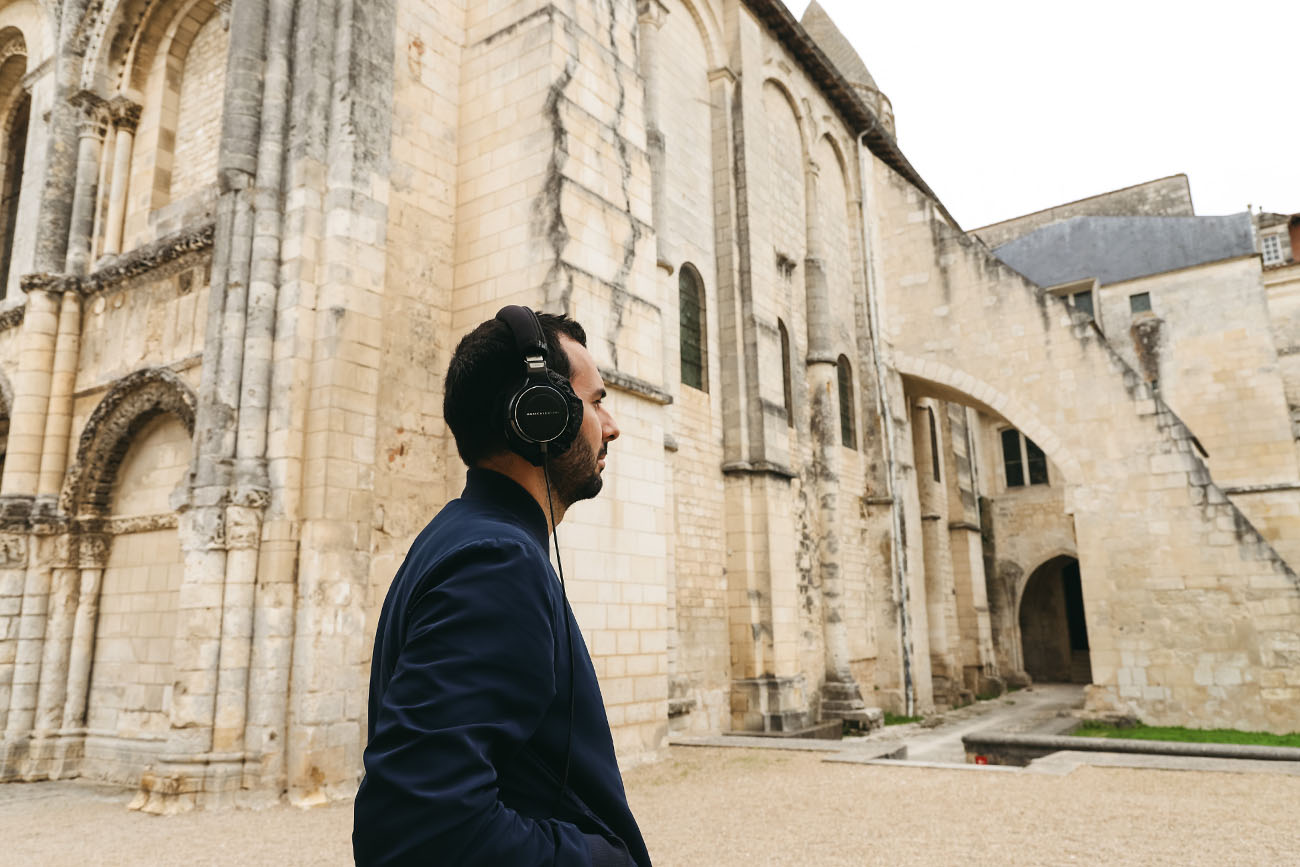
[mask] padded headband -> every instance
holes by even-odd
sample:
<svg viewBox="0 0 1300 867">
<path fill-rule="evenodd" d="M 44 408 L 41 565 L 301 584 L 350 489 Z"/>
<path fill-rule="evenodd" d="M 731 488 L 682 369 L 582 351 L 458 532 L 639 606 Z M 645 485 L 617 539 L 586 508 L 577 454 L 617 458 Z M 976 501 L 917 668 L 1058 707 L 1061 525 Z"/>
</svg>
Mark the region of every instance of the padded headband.
<svg viewBox="0 0 1300 867">
<path fill-rule="evenodd" d="M 509 305 L 502 308 L 497 314 L 495 318 L 508 326 L 515 339 L 517 348 L 521 356 L 525 359 L 539 355 L 544 359 L 548 356 L 548 348 L 540 321 L 534 311 L 529 308 L 517 305 Z"/>
</svg>

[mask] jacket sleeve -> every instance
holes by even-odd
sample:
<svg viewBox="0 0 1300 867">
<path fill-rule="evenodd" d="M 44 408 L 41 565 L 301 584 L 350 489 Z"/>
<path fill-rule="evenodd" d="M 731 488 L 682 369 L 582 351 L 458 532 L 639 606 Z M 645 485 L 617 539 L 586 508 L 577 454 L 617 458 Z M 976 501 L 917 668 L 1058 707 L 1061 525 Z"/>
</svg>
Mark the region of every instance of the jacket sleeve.
<svg viewBox="0 0 1300 867">
<path fill-rule="evenodd" d="M 406 615 L 406 639 L 380 704 L 372 738 L 365 752 L 365 802 L 357 801 L 353 850 L 358 864 L 589 865 L 594 853 L 604 853 L 608 843 L 599 837 L 591 840 L 574 825 L 553 819 L 535 820 L 521 815 L 500 803 L 496 765 L 515 755 L 532 736 L 556 694 L 554 608 L 544 586 L 550 572 L 538 553 L 520 544 L 496 542 L 462 549 L 439 569 L 439 579 L 413 601 Z"/>
</svg>

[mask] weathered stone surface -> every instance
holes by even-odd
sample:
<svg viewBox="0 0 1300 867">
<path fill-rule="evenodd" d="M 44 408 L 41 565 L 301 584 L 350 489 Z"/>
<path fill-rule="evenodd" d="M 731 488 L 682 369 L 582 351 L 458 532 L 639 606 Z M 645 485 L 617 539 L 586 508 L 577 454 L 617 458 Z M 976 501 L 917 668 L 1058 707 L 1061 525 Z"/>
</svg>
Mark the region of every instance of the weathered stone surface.
<svg viewBox="0 0 1300 867">
<path fill-rule="evenodd" d="M 359 779 L 371 636 L 388 585 L 415 534 L 464 481 L 441 411 L 442 372 L 459 337 L 508 302 L 571 313 L 584 324 L 620 426 L 601 498 L 571 510 L 562 534 L 570 597 L 599 674 L 615 744 L 623 763 L 654 759 L 669 735 L 879 725 L 882 709 L 917 714 L 1028 684 L 1027 658 L 1053 647 L 1060 675 L 1089 681 L 1093 708 L 1162 722 L 1292 730 L 1300 724 L 1300 587 L 1291 566 L 1300 534 L 1294 269 L 1262 272 L 1252 255 L 1091 289 L 1091 318 L 1075 285 L 1060 298 L 1026 282 L 955 225 L 897 146 L 890 105 L 819 8 L 809 18 L 831 44 L 819 47 L 779 0 L 487 4 L 440 0 L 107 3 L 65 0 L 53 42 L 25 3 L 0 8 L 0 103 L 30 89 L 30 124 L 17 190 L 13 255 L 0 308 L 0 709 L 5 779 L 80 775 L 141 785 L 137 808 L 156 813 L 280 797 L 308 805 L 351 794 Z M 981 230 L 986 241 L 1078 215 L 1190 213 L 1186 179 L 1176 176 Z M 1031 590 L 1069 560 L 1080 566 L 1080 597 Z M 1153 309 L 1135 320 L 1128 295 L 1146 292 Z M 0 155 L 19 148 L 0 118 Z"/>
</svg>

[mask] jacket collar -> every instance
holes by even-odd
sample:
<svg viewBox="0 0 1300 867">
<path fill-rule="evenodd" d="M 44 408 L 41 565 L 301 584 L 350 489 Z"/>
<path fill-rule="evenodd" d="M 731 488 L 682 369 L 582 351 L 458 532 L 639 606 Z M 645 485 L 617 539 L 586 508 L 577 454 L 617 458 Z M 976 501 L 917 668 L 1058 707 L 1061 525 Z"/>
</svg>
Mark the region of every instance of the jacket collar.
<svg viewBox="0 0 1300 867">
<path fill-rule="evenodd" d="M 461 496 L 465 500 L 487 504 L 497 507 L 516 523 L 530 532 L 542 548 L 549 553 L 548 523 L 544 512 L 534 498 L 521 486 L 509 477 L 491 470 L 476 467 L 467 469 L 466 486 Z"/>
</svg>

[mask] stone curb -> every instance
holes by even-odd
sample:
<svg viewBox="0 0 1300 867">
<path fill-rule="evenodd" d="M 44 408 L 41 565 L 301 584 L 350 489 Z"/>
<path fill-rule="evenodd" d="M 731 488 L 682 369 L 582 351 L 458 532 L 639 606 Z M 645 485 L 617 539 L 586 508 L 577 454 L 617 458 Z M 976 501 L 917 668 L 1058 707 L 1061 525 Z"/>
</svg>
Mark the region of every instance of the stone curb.
<svg viewBox="0 0 1300 867">
<path fill-rule="evenodd" d="M 866 760 L 898 757 L 906 754 L 906 746 L 902 741 L 879 742 L 857 739 L 836 741 L 806 738 L 777 738 L 736 735 L 712 735 L 669 738 L 669 746 L 740 748 L 855 754 Z"/>
<path fill-rule="evenodd" d="M 1054 735 L 1010 734 L 991 732 L 978 732 L 962 737 L 967 753 L 1014 753 L 1029 759 L 1060 751 L 1168 755 L 1172 756 L 1300 762 L 1300 748 L 1229 744 L 1195 743 L 1126 739 L 1092 738 Z"/>
</svg>

